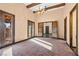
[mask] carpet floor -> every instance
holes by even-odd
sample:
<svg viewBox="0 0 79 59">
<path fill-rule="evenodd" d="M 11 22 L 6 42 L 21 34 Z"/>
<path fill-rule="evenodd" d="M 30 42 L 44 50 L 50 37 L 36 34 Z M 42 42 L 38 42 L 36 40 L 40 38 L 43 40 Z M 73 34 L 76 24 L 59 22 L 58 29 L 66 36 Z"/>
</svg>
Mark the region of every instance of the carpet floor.
<svg viewBox="0 0 79 59">
<path fill-rule="evenodd" d="M 37 37 L 38 38 L 33 38 L 23 42 L 12 45 L 11 46 L 0 49 L 0 56 L 75 56 L 74 52 L 67 46 L 66 41 L 58 39 L 51 38 L 47 38 Z"/>
</svg>

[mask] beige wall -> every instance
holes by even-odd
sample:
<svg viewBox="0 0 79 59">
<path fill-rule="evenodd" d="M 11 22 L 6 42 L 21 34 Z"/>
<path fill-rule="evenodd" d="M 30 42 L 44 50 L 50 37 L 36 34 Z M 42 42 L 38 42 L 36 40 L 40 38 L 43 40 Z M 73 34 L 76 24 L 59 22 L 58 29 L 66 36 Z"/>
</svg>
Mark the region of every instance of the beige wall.
<svg viewBox="0 0 79 59">
<path fill-rule="evenodd" d="M 64 13 L 64 17 L 67 16 L 67 43 L 69 44 L 70 43 L 70 39 L 68 38 L 70 38 L 69 35 L 69 19 L 70 15 L 69 14 L 72 9 L 75 5 L 76 4 L 71 4 L 67 3 L 65 7 Z M 79 54 L 79 34 L 78 36 L 78 56 Z M 79 33 L 79 21 L 78 22 L 78 35 Z M 79 3 L 78 5 L 78 12 L 79 10 Z M 79 19 L 79 18 L 78 16 L 78 21 Z M 75 18 L 75 13 L 74 16 Z M 79 15 L 79 11 L 78 14 Z"/>
<path fill-rule="evenodd" d="M 70 18 L 70 12 L 76 4 L 76 3 L 66 3 L 65 7 L 49 11 L 46 13 L 44 15 L 40 16 L 37 17 L 37 22 L 36 22 L 38 24 L 39 22 L 54 21 L 57 20 L 58 21 L 58 27 L 59 27 L 59 38 L 64 38 L 64 19 L 65 19 L 65 17 L 67 17 L 67 43 L 70 44 L 70 36 L 69 35 L 70 34 L 70 31 L 69 31 L 70 29 L 69 29 L 69 18 Z M 36 25 L 36 29 L 37 29 L 36 35 L 38 36 L 38 26 Z M 79 35 L 78 35 L 78 39 L 79 39 Z M 78 50 L 79 50 L 79 47 L 78 47 Z M 79 51 L 78 51 L 78 54 L 79 54 Z M 79 7 L 79 4 L 78 7 Z M 79 27 L 78 27 L 79 30 Z M 79 8 L 78 9 L 79 10 Z M 79 14 L 79 12 L 78 13 Z M 79 24 L 78 25 L 79 26 Z M 79 33 L 79 31 L 78 32 Z M 79 42 L 79 40 L 78 41 Z M 75 15 L 75 14 L 74 14 Z M 74 16 L 75 17 L 75 16 Z M 79 17 L 78 17 L 79 18 Z M 78 19 L 79 20 L 79 19 Z M 79 21 L 78 22 L 79 22 Z M 75 25 L 74 25 L 75 26 Z M 78 44 L 79 45 L 79 44 Z"/>
<path fill-rule="evenodd" d="M 64 38 L 64 28 L 63 30 L 64 25 L 63 22 L 64 22 L 63 18 L 64 20 L 63 16 L 64 18 L 63 14 L 64 10 L 63 12 L 64 8 L 63 10 L 64 7 L 60 7 L 62 8 L 55 9 L 48 11 L 42 15 L 38 15 L 37 20 L 37 25 L 40 21 L 41 22 L 54 21 L 58 21 L 58 25 L 59 33 L 59 38 Z M 36 35 L 38 36 L 38 26 L 36 26 L 37 31 Z"/>
<path fill-rule="evenodd" d="M 35 21 L 35 19 L 33 18 L 35 18 L 32 12 L 33 11 L 28 10 L 25 6 L 25 5 L 21 3 L 17 4 L 11 4 L 13 3 L 9 4 L 0 4 L 0 10 L 1 10 L 11 13 L 15 15 L 15 41 L 19 41 L 22 40 L 27 39 L 27 20 L 30 20 Z"/>
<path fill-rule="evenodd" d="M 35 22 L 35 35 L 38 36 L 38 23 L 41 22 L 52 21 L 56 21 L 57 19 L 58 23 L 59 34 L 59 38 L 64 38 L 64 19 L 67 15 L 67 43 L 69 44 L 70 43 L 69 38 L 70 38 L 69 35 L 69 16 L 70 18 L 69 14 L 71 10 L 75 5 L 74 3 L 72 4 L 73 3 L 68 3 L 64 6 L 66 7 L 63 7 L 56 9 L 48 11 L 44 14 L 42 15 L 41 16 L 36 14 L 34 15 L 31 10 L 27 9 L 24 4 L 20 3 L 18 4 L 14 4 L 10 3 L 12 4 L 0 4 L 0 10 L 1 10 L 11 13 L 15 15 L 15 41 L 19 41 L 25 39 L 27 39 L 27 20 L 31 20 Z M 78 38 L 79 39 L 79 36 L 78 34 Z M 79 40 L 78 39 L 78 42 L 79 42 Z M 79 46 L 78 49 L 79 51 Z M 79 5 L 77 6 L 79 7 Z M 77 9 L 79 10 L 79 8 Z M 79 24 L 77 25 L 79 26 Z M 77 28 L 79 29 L 79 27 Z M 79 12 L 78 13 L 79 15 Z M 78 32 L 79 34 L 79 31 Z"/>
<path fill-rule="evenodd" d="M 70 42 L 69 38 L 70 40 L 69 33 L 70 33 L 69 29 L 70 31 L 69 26 L 69 22 L 70 12 L 75 5 L 74 3 L 68 3 L 65 5 L 64 12 L 64 19 L 67 15 L 67 41 L 68 45 Z"/>
</svg>

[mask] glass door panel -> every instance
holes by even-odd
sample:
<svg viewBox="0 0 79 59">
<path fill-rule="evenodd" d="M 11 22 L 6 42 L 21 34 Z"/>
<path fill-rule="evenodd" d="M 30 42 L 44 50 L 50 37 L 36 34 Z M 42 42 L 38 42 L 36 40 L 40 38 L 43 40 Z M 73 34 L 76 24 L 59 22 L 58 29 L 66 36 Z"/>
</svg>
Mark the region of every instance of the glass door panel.
<svg viewBox="0 0 79 59">
<path fill-rule="evenodd" d="M 35 33 L 35 31 L 34 27 L 35 29 L 33 21 L 32 23 L 32 37 L 36 36 L 35 35 L 34 31 Z"/>
<path fill-rule="evenodd" d="M 6 13 L 8 12 L 0 11 L 0 47 L 2 47 L 6 45 L 12 44 L 14 40 L 14 30 L 13 32 L 14 26 L 13 28 L 14 24 L 13 26 L 14 23 L 13 18 L 14 20 L 14 16 L 10 14 Z"/>
<path fill-rule="evenodd" d="M 39 36 L 43 36 L 43 23 L 38 23 L 38 34 Z"/>
<path fill-rule="evenodd" d="M 28 20 L 28 38 L 34 37 L 35 35 L 35 23 L 31 21 Z"/>
</svg>

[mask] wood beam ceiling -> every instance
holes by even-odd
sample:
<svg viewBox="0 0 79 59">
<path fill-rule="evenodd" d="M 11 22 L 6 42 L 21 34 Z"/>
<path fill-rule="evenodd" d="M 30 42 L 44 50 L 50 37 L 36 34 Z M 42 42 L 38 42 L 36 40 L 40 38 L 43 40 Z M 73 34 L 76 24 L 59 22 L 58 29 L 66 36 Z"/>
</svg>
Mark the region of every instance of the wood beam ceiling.
<svg viewBox="0 0 79 59">
<path fill-rule="evenodd" d="M 42 3 L 33 3 L 28 5 L 25 7 L 29 8 L 33 7 Z"/>
<path fill-rule="evenodd" d="M 51 6 L 45 8 L 46 11 L 51 9 L 58 8 L 66 5 L 64 4 L 66 3 L 63 3 L 59 4 Z M 35 13 L 36 13 L 43 10 L 43 9 L 36 11 L 32 11 Z"/>
</svg>

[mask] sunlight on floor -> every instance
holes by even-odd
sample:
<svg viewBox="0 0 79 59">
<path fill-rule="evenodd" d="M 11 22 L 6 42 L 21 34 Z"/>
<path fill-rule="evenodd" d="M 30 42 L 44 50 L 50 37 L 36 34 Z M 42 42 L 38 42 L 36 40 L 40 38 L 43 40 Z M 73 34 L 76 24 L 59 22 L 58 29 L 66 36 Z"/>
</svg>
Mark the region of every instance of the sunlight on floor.
<svg viewBox="0 0 79 59">
<path fill-rule="evenodd" d="M 52 44 L 46 41 L 40 39 L 34 38 L 36 40 L 46 44 L 52 46 Z"/>
<path fill-rule="evenodd" d="M 49 50 L 52 50 L 53 45 L 51 43 L 41 40 L 37 38 L 36 38 L 29 40 L 45 48 Z"/>
<path fill-rule="evenodd" d="M 8 48 L 4 48 L 2 52 L 2 56 L 12 56 L 12 47 L 6 47 Z"/>
</svg>

